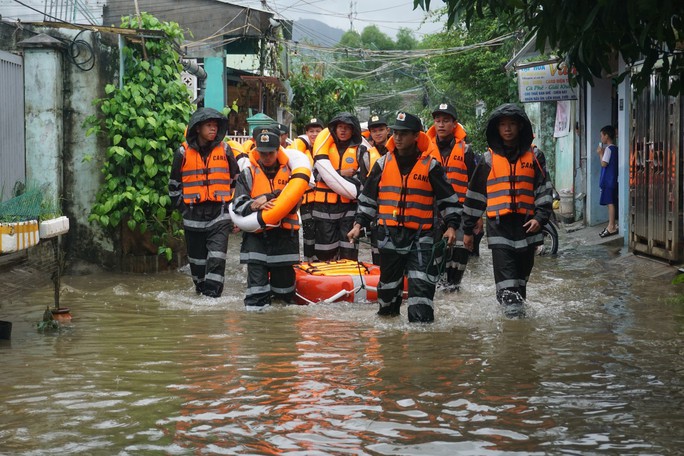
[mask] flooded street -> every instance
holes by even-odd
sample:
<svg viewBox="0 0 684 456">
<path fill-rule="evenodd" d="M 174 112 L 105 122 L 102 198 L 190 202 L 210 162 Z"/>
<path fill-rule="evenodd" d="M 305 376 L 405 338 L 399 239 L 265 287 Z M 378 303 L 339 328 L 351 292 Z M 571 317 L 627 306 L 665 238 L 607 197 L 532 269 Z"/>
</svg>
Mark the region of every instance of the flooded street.
<svg viewBox="0 0 684 456">
<path fill-rule="evenodd" d="M 665 278 L 654 281 L 647 273 L 649 262 L 623 262 L 606 246 L 564 246 L 558 257 L 538 257 L 528 290 L 529 319 L 504 321 L 496 304 L 489 251 L 483 245 L 481 257 L 471 259 L 460 294 L 436 295 L 436 322 L 430 325 L 408 325 L 405 305 L 399 319 L 378 318 L 376 304 L 343 303 L 303 306 L 274 306 L 260 312 L 247 312 L 242 303 L 247 273 L 237 264 L 239 239 L 232 236 L 223 298 L 198 297 L 185 271 L 154 275 L 120 275 L 104 272 L 63 276 L 61 304 L 71 308 L 72 323 L 58 332 L 42 334 L 34 327 L 53 297 L 49 286 L 0 307 L 0 319 L 13 321 L 12 341 L 0 341 L 0 454 L 15 455 L 174 455 L 197 454 L 263 455 L 636 454 L 678 454 L 684 441 L 684 305 L 672 299 L 683 290 Z"/>
</svg>

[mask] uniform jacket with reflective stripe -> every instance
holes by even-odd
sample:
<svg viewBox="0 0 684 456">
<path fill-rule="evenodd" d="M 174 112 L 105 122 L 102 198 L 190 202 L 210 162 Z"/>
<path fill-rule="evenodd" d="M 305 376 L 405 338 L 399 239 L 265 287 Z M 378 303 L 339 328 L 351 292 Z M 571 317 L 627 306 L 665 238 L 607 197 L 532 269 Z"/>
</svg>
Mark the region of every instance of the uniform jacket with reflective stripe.
<svg viewBox="0 0 684 456">
<path fill-rule="evenodd" d="M 462 208 L 452 187 L 447 181 L 443 169 L 435 157 L 436 148 L 425 134 L 421 132 L 417 142 L 418 149 L 415 163 L 408 162 L 401 165 L 395 154 L 393 137 L 387 142 L 388 153 L 381 157 L 374 165 L 362 192 L 359 198 L 359 205 L 354 221 L 367 228 L 376 218 L 381 224 L 379 211 L 380 199 L 380 193 L 387 190 L 381 188 L 381 180 L 387 168 L 386 164 L 391 156 L 392 161 L 396 162 L 399 173 L 403 172 L 410 177 L 415 173 L 424 173 L 425 181 L 422 176 L 414 182 L 416 193 L 425 191 L 422 185 L 429 184 L 434 204 L 430 209 L 430 215 L 436 206 L 446 226 L 458 229 L 460 223 Z M 382 209 L 386 214 L 391 211 L 393 217 L 395 209 L 400 216 L 400 207 L 396 204 L 393 208 Z M 430 218 L 420 229 L 432 226 L 434 218 Z M 428 213 L 421 210 L 418 218 L 425 217 Z M 419 164 L 420 160 L 429 156 L 427 163 Z M 428 202 L 425 194 L 420 196 L 424 198 L 422 203 Z M 415 209 L 425 209 L 422 204 Z M 405 224 L 400 227 L 407 228 L 409 227 Z M 396 194 L 391 197 L 397 199 Z M 418 219 L 413 217 L 414 222 Z"/>
<path fill-rule="evenodd" d="M 529 150 L 520 155 L 516 162 L 512 163 L 505 157 L 490 151 L 485 157 L 491 167 L 487 180 L 487 217 L 495 217 L 515 213 L 532 216 L 535 210 L 535 196 L 534 187 L 536 162 L 533 151 Z"/>
<path fill-rule="evenodd" d="M 313 170 L 313 160 L 312 155 L 313 145 L 309 143 L 309 138 L 305 135 L 301 135 L 295 139 L 293 144 L 294 148 L 304 153 L 309 159 Z M 302 204 L 305 204 L 314 202 L 314 188 L 310 188 L 306 190 L 302 199 Z"/>
<path fill-rule="evenodd" d="M 355 171 L 359 171 L 359 163 L 357 158 L 359 146 L 353 146 L 349 147 L 340 155 L 335 143 L 331 143 L 330 147 L 323 147 L 315 153 L 314 160 L 329 159 L 333 168 L 339 172 L 346 169 L 352 169 Z M 352 200 L 342 197 L 329 188 L 322 179 L 317 178 L 316 183 L 314 201 L 321 203 L 328 203 L 333 204 L 338 202 L 347 203 L 353 202 Z"/>
<path fill-rule="evenodd" d="M 432 227 L 434 215 L 434 193 L 428 177 L 432 157 L 425 151 L 418 159 L 412 170 L 406 175 L 401 174 L 394 154 L 388 154 L 384 162 L 384 168 L 380 181 L 378 191 L 378 225 L 397 226 L 404 226 L 408 228 L 428 230 Z"/>
<path fill-rule="evenodd" d="M 183 200 L 187 204 L 197 204 L 207 202 L 220 202 L 225 203 L 230 201 L 232 197 L 232 177 L 230 173 L 230 165 L 228 160 L 229 146 L 224 143 L 217 145 L 204 160 L 199 152 L 184 142 L 184 159 L 181 167 L 182 189 Z"/>
<path fill-rule="evenodd" d="M 271 180 L 266 174 L 256 159 L 254 152 L 250 155 L 250 160 L 252 164 L 250 168 L 252 176 L 252 185 L 251 196 L 253 199 L 265 194 L 270 194 L 277 195 L 284 189 L 288 182 L 291 175 L 291 170 L 288 165 L 288 158 L 281 148 L 278 152 L 278 158 L 279 168 L 275 176 Z M 289 229 L 299 230 L 299 221 L 297 213 L 297 206 L 296 206 L 286 217 L 281 220 L 281 228 L 291 230 Z M 270 226 L 268 229 L 274 228 Z"/>
<path fill-rule="evenodd" d="M 461 124 L 456 123 L 454 130 L 453 146 L 449 154 L 445 156 L 440 152 L 437 157 L 442 165 L 449 181 L 459 197 L 459 202 L 463 203 L 465 199 L 469 179 L 469 175 L 473 173 L 475 162 L 471 152 L 465 141 L 466 133 Z M 436 145 L 438 139 L 435 128 L 433 125 L 426 133 Z M 466 158 L 466 151 L 471 155 Z"/>
</svg>

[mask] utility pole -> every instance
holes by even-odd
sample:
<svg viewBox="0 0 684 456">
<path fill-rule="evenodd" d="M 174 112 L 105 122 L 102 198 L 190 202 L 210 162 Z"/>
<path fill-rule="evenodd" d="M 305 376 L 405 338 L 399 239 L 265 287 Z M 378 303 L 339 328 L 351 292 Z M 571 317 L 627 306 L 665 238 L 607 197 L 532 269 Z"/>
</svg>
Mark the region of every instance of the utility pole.
<svg viewBox="0 0 684 456">
<path fill-rule="evenodd" d="M 348 19 L 349 17 L 350 25 L 350 30 L 353 31 L 354 29 L 354 24 L 353 22 L 356 17 L 357 13 L 356 12 L 356 1 L 351 0 L 353 1 L 350 1 Z"/>
</svg>

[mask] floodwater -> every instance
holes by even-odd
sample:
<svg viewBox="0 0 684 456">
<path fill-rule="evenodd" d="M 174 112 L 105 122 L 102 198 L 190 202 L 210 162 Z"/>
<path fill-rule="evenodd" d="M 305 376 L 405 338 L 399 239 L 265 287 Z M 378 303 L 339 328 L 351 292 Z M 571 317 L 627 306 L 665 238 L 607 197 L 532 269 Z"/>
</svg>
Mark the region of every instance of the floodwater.
<svg viewBox="0 0 684 456">
<path fill-rule="evenodd" d="M 680 454 L 684 439 L 684 305 L 673 299 L 683 291 L 667 279 L 651 280 L 643 263 L 622 262 L 609 247 L 564 246 L 558 256 L 538 258 L 528 293 L 530 318 L 518 321 L 503 320 L 495 300 L 489 252 L 483 245 L 481 257 L 471 259 L 461 293 L 436 296 L 436 323 L 427 325 L 408 325 L 403 306 L 401 318 L 389 319 L 376 316 L 376 303 L 338 303 L 303 306 L 275 305 L 261 312 L 246 312 L 242 303 L 246 274 L 237 263 L 239 244 L 232 237 L 224 297 L 217 299 L 197 297 L 185 271 L 154 275 L 122 275 L 100 272 L 62 277 L 61 305 L 70 307 L 74 320 L 57 332 L 39 333 L 34 326 L 53 297 L 50 286 L 0 306 L 0 318 L 14 322 L 11 341 L 0 341 L 0 455 L 323 455 Z"/>
</svg>

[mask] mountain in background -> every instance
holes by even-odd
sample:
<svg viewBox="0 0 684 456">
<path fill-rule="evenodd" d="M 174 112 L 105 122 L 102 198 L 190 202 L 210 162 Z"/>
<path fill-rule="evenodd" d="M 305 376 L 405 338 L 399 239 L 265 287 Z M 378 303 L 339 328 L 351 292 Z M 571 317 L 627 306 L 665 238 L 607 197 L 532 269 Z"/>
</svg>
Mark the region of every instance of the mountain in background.
<svg viewBox="0 0 684 456">
<path fill-rule="evenodd" d="M 306 42 L 325 47 L 334 47 L 339 41 L 346 31 L 340 29 L 331 27 L 324 23 L 317 20 L 309 19 L 299 19 L 294 21 L 293 28 L 293 41 Z"/>
</svg>

